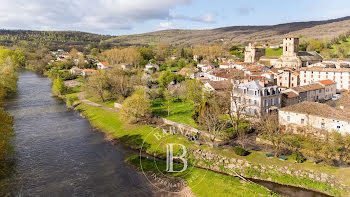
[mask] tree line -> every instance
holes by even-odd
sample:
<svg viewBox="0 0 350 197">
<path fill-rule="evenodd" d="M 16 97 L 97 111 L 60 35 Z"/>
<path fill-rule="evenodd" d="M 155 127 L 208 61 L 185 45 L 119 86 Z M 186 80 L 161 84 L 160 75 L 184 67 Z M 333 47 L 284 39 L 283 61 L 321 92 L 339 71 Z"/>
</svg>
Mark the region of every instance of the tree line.
<svg viewBox="0 0 350 197">
<path fill-rule="evenodd" d="M 12 147 L 11 140 L 14 135 L 13 128 L 13 119 L 2 107 L 1 103 L 6 99 L 12 94 L 16 92 L 17 86 L 17 69 L 25 64 L 25 57 L 21 49 L 17 49 L 11 50 L 0 46 L 0 121 L 0 177 L 3 177 L 7 173 L 9 166 L 9 161 L 11 157 Z"/>
</svg>

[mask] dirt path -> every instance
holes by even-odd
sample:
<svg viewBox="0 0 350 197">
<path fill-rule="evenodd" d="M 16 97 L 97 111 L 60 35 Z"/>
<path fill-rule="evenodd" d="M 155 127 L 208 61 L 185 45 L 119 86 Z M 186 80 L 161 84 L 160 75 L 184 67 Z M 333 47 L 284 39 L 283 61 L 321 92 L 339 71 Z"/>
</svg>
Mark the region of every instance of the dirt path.
<svg viewBox="0 0 350 197">
<path fill-rule="evenodd" d="M 105 106 L 102 105 L 91 101 L 85 98 L 85 92 L 82 92 L 78 94 L 79 101 L 80 99 L 83 103 L 97 107 L 113 112 L 119 112 L 119 110 L 118 109 Z"/>
</svg>

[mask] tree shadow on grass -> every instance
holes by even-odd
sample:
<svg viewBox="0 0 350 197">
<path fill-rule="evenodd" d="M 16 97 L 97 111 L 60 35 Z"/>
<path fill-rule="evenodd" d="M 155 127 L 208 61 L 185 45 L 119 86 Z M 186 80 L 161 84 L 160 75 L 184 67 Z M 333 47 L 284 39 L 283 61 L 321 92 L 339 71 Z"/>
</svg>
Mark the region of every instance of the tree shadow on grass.
<svg viewBox="0 0 350 197">
<path fill-rule="evenodd" d="M 148 143 L 143 140 L 141 135 L 137 134 L 139 135 L 125 135 L 120 138 L 120 140 L 121 142 L 133 147 L 133 148 L 146 150 L 151 147 L 151 144 Z"/>
</svg>

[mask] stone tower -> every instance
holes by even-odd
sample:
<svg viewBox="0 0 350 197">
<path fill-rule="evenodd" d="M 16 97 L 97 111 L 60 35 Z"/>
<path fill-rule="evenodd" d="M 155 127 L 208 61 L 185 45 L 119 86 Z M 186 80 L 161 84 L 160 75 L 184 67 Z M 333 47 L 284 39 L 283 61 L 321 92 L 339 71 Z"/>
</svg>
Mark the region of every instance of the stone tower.
<svg viewBox="0 0 350 197">
<path fill-rule="evenodd" d="M 283 56 L 290 57 L 294 57 L 298 55 L 299 47 L 299 38 L 290 36 L 283 39 Z"/>
<path fill-rule="evenodd" d="M 245 58 L 244 62 L 249 63 L 254 63 L 258 61 L 259 61 L 260 57 L 265 56 L 265 49 L 261 47 L 256 47 L 256 45 L 251 43 L 249 43 L 249 45 L 245 47 Z"/>
</svg>

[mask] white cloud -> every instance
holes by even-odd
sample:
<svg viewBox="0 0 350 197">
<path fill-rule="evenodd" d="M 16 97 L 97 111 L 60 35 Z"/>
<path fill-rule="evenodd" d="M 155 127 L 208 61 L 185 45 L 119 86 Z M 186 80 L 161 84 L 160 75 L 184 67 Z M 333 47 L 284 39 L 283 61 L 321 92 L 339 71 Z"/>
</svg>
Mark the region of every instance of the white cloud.
<svg viewBox="0 0 350 197">
<path fill-rule="evenodd" d="M 172 29 L 176 29 L 177 27 L 174 23 L 170 22 L 161 22 L 160 24 L 156 26 L 157 28 L 157 30 L 165 30 Z"/>
<path fill-rule="evenodd" d="M 213 15 L 209 14 L 207 14 L 199 16 L 191 16 L 179 15 L 173 12 L 170 13 L 170 18 L 176 20 L 185 20 L 198 22 L 207 23 L 215 23 L 215 21 Z"/>
<path fill-rule="evenodd" d="M 170 15 L 170 10 L 179 5 L 189 5 L 193 0 L 54 0 L 0 0 L 1 5 L 0 10 L 0 28 L 33 29 L 70 30 L 77 30 L 99 32 L 104 32 L 122 29 L 132 29 L 136 24 L 151 20 L 161 20 L 168 19 Z"/>
</svg>

